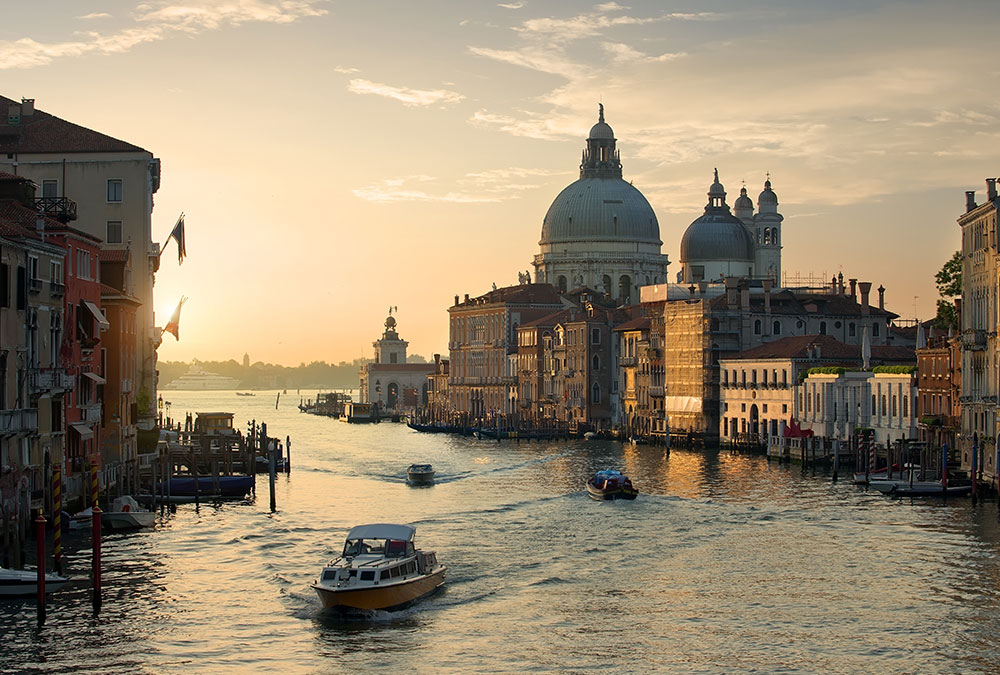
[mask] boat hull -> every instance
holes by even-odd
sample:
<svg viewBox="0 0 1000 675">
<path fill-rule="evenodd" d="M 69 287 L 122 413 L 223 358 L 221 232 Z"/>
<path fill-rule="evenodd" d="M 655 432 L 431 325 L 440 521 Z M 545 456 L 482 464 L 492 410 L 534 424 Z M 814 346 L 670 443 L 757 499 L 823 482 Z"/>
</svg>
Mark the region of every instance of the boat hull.
<svg viewBox="0 0 1000 675">
<path fill-rule="evenodd" d="M 444 584 L 445 568 L 441 567 L 433 573 L 401 582 L 372 587 L 349 589 L 343 589 L 316 584 L 313 585 L 324 607 L 351 610 L 383 610 L 390 611 L 403 608 L 437 591 Z"/>
<path fill-rule="evenodd" d="M 618 487 L 607 489 L 601 489 L 588 483 L 587 487 L 587 491 L 590 498 L 599 501 L 607 501 L 620 499 L 633 500 L 638 496 L 638 490 Z"/>
<path fill-rule="evenodd" d="M 30 597 L 37 595 L 37 571 L 27 570 L 13 570 L 0 568 L 0 597 Z M 53 592 L 59 590 L 70 579 L 49 572 L 45 578 L 45 593 Z"/>
<path fill-rule="evenodd" d="M 912 481 L 888 479 L 873 480 L 868 483 L 868 487 L 884 494 L 906 496 L 963 496 L 971 493 L 972 485 L 950 485 L 946 487 L 939 481 Z"/>
<path fill-rule="evenodd" d="M 152 527 L 154 525 L 156 514 L 149 511 L 130 511 L 128 512 L 107 512 L 102 515 L 102 525 L 114 531 L 137 529 Z"/>
</svg>

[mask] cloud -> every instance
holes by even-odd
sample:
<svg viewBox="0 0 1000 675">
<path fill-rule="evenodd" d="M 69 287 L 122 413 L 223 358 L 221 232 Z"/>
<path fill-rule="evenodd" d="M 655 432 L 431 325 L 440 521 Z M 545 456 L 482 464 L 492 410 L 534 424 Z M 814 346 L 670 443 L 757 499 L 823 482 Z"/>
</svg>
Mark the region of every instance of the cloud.
<svg viewBox="0 0 1000 675">
<path fill-rule="evenodd" d="M 425 190 L 408 187 L 410 182 L 426 183 L 436 180 L 428 176 L 418 175 L 386 179 L 364 187 L 352 189 L 352 193 L 357 197 L 364 200 L 383 203 L 398 202 L 437 202 L 465 204 L 498 202 L 502 201 L 501 197 L 489 195 L 478 195 L 451 191 L 439 194 L 435 194 Z"/>
<path fill-rule="evenodd" d="M 498 6 L 502 8 L 515 10 L 520 9 L 524 7 L 526 3 L 522 2 L 516 2 L 514 3 L 499 3 Z"/>
<path fill-rule="evenodd" d="M 83 20 L 89 20 L 103 18 L 110 18 L 112 15 L 106 12 L 96 12 L 77 17 L 78 19 Z"/>
<path fill-rule="evenodd" d="M 572 126 L 561 126 L 558 119 L 543 114 L 525 113 L 520 117 L 490 113 L 484 110 L 477 110 L 469 121 L 475 127 L 500 131 L 513 135 L 541 140 L 564 140 L 579 136 L 579 129 Z"/>
<path fill-rule="evenodd" d="M 333 69 L 335 72 L 343 74 L 355 74 L 360 72 L 360 70 L 356 68 L 351 67 L 339 66 L 335 66 Z"/>
<path fill-rule="evenodd" d="M 630 63 L 643 62 L 654 63 L 671 61 L 686 56 L 685 52 L 666 53 L 656 56 L 649 56 L 639 51 L 628 45 L 621 43 L 604 42 L 601 46 L 605 53 L 609 54 L 613 60 L 618 63 Z"/>
<path fill-rule="evenodd" d="M 582 66 L 569 60 L 558 51 L 543 47 L 531 47 L 519 50 L 501 50 L 478 47 L 469 47 L 468 51 L 475 55 L 501 62 L 545 73 L 559 75 L 567 78 L 571 78 L 587 69 Z"/>
<path fill-rule="evenodd" d="M 403 87 L 395 87 L 362 79 L 352 79 L 348 84 L 348 90 L 357 94 L 369 94 L 381 96 L 402 102 L 405 106 L 427 106 L 439 104 L 443 105 L 456 104 L 466 97 L 456 92 L 442 89 L 434 90 L 422 90 Z"/>
<path fill-rule="evenodd" d="M 75 40 L 43 43 L 28 37 L 15 40 L 0 41 L 0 69 L 22 69 L 47 65 L 58 59 L 78 57 L 93 54 L 112 54 L 125 52 L 140 44 L 168 39 L 175 34 L 195 34 L 248 23 L 266 23 L 287 24 L 303 18 L 321 16 L 328 12 L 322 7 L 328 0 L 191 0 L 184 4 L 173 4 L 167 0 L 157 0 L 138 5 L 132 17 L 134 24 L 111 33 L 88 31 L 80 32 Z M 93 13 L 78 18 L 82 20 L 111 16 L 104 13 Z"/>
</svg>

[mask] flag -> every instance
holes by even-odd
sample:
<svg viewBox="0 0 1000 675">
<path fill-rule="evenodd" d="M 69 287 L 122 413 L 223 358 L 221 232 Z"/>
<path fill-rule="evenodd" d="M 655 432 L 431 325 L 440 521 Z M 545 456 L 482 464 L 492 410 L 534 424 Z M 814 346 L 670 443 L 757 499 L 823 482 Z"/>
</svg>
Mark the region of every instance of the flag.
<svg viewBox="0 0 1000 675">
<path fill-rule="evenodd" d="M 176 340 L 179 340 L 179 321 L 181 308 L 187 298 L 182 296 L 180 301 L 171 316 L 166 326 L 162 330 L 161 332 L 168 332 L 174 335 Z M 180 224 L 184 224 L 182 220 Z"/>
<path fill-rule="evenodd" d="M 168 238 L 167 243 L 172 239 L 176 241 L 178 249 L 178 258 L 179 264 L 182 264 L 183 260 L 186 256 L 184 225 L 184 212 L 179 217 L 173 229 Z"/>
</svg>

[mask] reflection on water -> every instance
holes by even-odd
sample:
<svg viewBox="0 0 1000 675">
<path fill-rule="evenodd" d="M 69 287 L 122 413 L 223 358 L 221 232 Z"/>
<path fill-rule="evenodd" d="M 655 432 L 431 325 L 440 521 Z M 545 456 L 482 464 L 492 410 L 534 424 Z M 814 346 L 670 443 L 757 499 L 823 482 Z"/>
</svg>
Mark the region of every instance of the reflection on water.
<svg viewBox="0 0 1000 675">
<path fill-rule="evenodd" d="M 0 602 L 4 641 L 0 666 L 2 672 L 240 672 L 253 671 L 332 672 L 373 669 L 515 671 L 589 670 L 702 672 L 787 671 L 996 672 L 1000 659 L 992 645 L 1000 625 L 1000 534 L 996 503 L 893 500 L 794 466 L 771 464 L 759 457 L 629 446 L 607 441 L 530 442 L 512 443 L 416 433 L 399 424 L 350 425 L 297 412 L 297 396 L 284 397 L 275 411 L 273 394 L 238 398 L 231 392 L 171 392 L 173 411 L 233 410 L 238 421 L 265 420 L 272 435 L 291 435 L 293 472 L 276 484 L 278 513 L 270 514 L 266 497 L 251 503 L 181 508 L 162 516 L 155 531 L 112 535 L 105 540 L 104 608 L 97 618 L 91 609 L 87 534 L 70 532 L 65 543 L 72 585 L 51 599 L 46 627 L 36 629 L 33 601 Z M 339 553 L 349 527 L 365 522 L 415 523 L 419 547 L 436 550 L 448 569 L 444 591 L 402 612 L 347 616 L 322 611 L 310 584 L 325 562 Z M 642 494 L 633 502 L 593 502 L 583 489 L 587 477 L 601 468 L 619 468 L 631 476 Z M 432 462 L 438 475 L 433 485 L 416 489 L 405 482 L 405 468 L 414 462 Z"/>
</svg>

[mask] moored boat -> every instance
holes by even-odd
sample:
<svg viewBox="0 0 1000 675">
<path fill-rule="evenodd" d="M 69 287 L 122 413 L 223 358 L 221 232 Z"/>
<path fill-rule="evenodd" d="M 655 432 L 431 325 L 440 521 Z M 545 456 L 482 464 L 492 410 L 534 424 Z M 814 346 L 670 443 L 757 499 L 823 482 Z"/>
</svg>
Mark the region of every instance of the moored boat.
<svg viewBox="0 0 1000 675">
<path fill-rule="evenodd" d="M 437 591 L 444 582 L 446 568 L 438 562 L 435 552 L 416 549 L 413 543 L 415 527 L 401 524 L 370 524 L 353 527 L 348 533 L 342 554 L 324 567 L 319 577 L 313 585 L 324 607 L 351 610 L 391 610 L 400 609 Z"/>
<path fill-rule="evenodd" d="M 586 486 L 589 496 L 593 499 L 600 501 L 623 499 L 633 500 L 638 496 L 638 490 L 633 486 L 629 477 L 616 470 L 601 470 L 589 479 Z"/>
<path fill-rule="evenodd" d="M 430 484 L 434 482 L 435 472 L 431 464 L 411 464 L 407 470 L 407 481 L 413 484 Z"/>
<path fill-rule="evenodd" d="M 38 574 L 37 570 L 17 570 L 0 567 L 0 597 L 28 597 L 36 595 L 38 590 L 37 584 Z M 51 573 L 45 573 L 45 593 L 56 591 L 68 582 L 70 578 Z"/>
<path fill-rule="evenodd" d="M 141 508 L 134 498 L 130 496 L 123 496 L 115 499 L 110 510 L 103 513 L 101 518 L 102 526 L 112 530 L 122 530 L 146 528 L 154 525 L 156 513 Z"/>
<path fill-rule="evenodd" d="M 201 497 L 208 498 L 215 496 L 227 498 L 242 498 L 253 491 L 255 483 L 254 476 L 233 475 L 235 476 L 199 477 L 197 481 L 197 492 Z M 195 477 L 174 477 L 169 480 L 169 489 L 164 489 L 161 484 L 157 484 L 156 490 L 158 494 L 165 492 L 175 497 L 193 497 L 195 493 Z"/>
<path fill-rule="evenodd" d="M 971 483 L 944 483 L 940 480 L 916 480 L 883 478 L 870 480 L 867 486 L 881 493 L 902 496 L 962 496 L 970 494 L 972 489 Z"/>
</svg>

